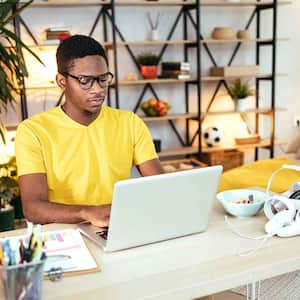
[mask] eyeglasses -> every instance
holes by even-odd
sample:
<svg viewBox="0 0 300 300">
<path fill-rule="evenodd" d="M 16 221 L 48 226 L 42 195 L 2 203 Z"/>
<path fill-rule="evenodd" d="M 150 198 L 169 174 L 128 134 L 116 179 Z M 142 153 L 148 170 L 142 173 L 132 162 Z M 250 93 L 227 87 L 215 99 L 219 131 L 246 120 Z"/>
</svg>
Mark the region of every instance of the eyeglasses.
<svg viewBox="0 0 300 300">
<path fill-rule="evenodd" d="M 95 80 L 102 88 L 107 88 L 111 84 L 113 79 L 113 75 L 111 72 L 107 72 L 98 76 L 94 77 L 95 76 L 86 76 L 82 75 L 76 76 L 71 74 L 67 72 L 63 72 L 62 75 L 71 77 L 72 78 L 77 80 L 80 86 L 83 90 L 87 90 L 91 89 L 94 84 Z"/>
</svg>

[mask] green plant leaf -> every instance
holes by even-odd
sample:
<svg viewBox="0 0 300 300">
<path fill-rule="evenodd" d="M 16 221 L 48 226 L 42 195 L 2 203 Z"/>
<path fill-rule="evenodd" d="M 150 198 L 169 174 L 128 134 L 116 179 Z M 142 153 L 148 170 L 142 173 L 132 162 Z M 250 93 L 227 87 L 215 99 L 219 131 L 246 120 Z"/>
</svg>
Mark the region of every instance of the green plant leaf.
<svg viewBox="0 0 300 300">
<path fill-rule="evenodd" d="M 7 177 L 0 177 L 0 188 L 4 188 L 8 189 L 9 188 L 13 188 L 18 186 L 18 182 L 14 179 L 10 177 L 6 176 Z"/>
<path fill-rule="evenodd" d="M 159 61 L 159 56 L 151 52 L 143 52 L 138 55 L 137 56 L 137 60 L 139 64 L 145 66 L 149 66 L 158 65 Z"/>
<path fill-rule="evenodd" d="M 11 31 L 6 29 L 7 28 L 3 28 L 2 30 L 4 34 L 5 34 L 10 38 L 16 42 L 17 45 L 18 43 L 32 55 L 42 64 L 45 66 L 41 59 L 25 44 L 22 41 L 16 34 Z"/>
<path fill-rule="evenodd" d="M 9 23 L 16 17 L 29 5 L 34 1 L 32 0 L 27 1 L 29 2 L 24 2 L 20 3 L 20 0 L 9 0 L 3 4 L 6 6 L 6 5 L 8 6 L 6 9 L 10 8 L 9 9 L 9 10 L 3 18 L 0 18 L 0 21 L 3 20 L 3 24 L 5 25 Z M 8 14 L 15 6 L 16 8 L 16 9 L 12 14 L 8 16 Z M 6 17 L 7 17 L 5 20 L 4 19 Z M 19 7 L 18 5 L 19 3 Z"/>
<path fill-rule="evenodd" d="M 0 22 L 4 24 L 4 21 L 7 16 L 8 16 L 12 9 L 14 5 L 20 1 L 17 0 L 9 0 L 11 1 L 7 1 L 3 3 L 1 3 L 0 18 Z"/>
<path fill-rule="evenodd" d="M 21 90 L 23 87 L 24 77 L 28 76 L 25 60 L 22 54 L 22 50 L 26 50 L 42 64 L 44 65 L 40 59 L 27 45 L 23 43 L 19 36 L 6 27 L 14 18 L 18 17 L 21 12 L 34 1 L 32 0 L 22 2 L 19 0 L 8 0 L 1 3 L 0 16 L 0 34 L 8 43 L 8 48 L 1 44 L 0 45 L 0 58 L 1 56 L 0 65 L 0 113 L 3 110 L 7 110 L 7 106 L 10 105 L 14 109 L 14 104 L 16 101 L 15 97 L 20 94 Z"/>
<path fill-rule="evenodd" d="M 246 98 L 246 97 L 254 95 L 254 93 L 252 89 L 250 89 L 248 82 L 242 82 L 241 79 L 238 79 L 234 81 L 233 82 L 229 87 L 229 93 L 233 100 L 236 100 Z"/>
</svg>

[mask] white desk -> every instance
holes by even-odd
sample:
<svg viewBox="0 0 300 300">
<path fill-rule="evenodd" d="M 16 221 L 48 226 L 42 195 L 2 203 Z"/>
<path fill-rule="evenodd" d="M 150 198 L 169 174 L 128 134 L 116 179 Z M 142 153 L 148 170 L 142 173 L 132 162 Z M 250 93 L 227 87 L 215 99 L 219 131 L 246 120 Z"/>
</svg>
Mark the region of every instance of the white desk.
<svg viewBox="0 0 300 300">
<path fill-rule="evenodd" d="M 78 276 L 66 277 L 60 282 L 45 281 L 43 289 L 43 299 L 68 300 L 84 299 L 88 300 L 97 299 L 131 299 L 190 299 L 211 294 L 249 283 L 300 269 L 300 237 L 284 239 L 280 238 L 273 238 L 253 255 L 244 257 L 238 256 L 236 252 L 245 251 L 256 246 L 260 242 L 239 238 L 230 231 L 224 221 L 222 208 L 217 204 L 208 231 L 204 233 L 109 254 L 104 253 L 95 245 L 88 240 L 87 243 L 96 259 L 102 268 L 101 272 Z M 263 235 L 263 226 L 266 220 L 262 213 L 259 217 L 243 219 L 230 218 L 230 221 L 244 233 L 256 235 Z M 67 226 L 54 224 L 45 226 L 43 230 L 52 230 Z M 13 234 L 20 234 L 20 231 L 14 231 Z"/>
</svg>

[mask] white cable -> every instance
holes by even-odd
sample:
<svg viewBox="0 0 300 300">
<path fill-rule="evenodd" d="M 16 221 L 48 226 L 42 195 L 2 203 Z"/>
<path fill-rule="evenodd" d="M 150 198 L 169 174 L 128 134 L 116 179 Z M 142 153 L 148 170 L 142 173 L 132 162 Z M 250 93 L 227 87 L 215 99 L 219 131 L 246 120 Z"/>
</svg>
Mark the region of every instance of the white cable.
<svg viewBox="0 0 300 300">
<path fill-rule="evenodd" d="M 258 247 L 252 248 L 249 250 L 243 252 L 239 252 L 238 255 L 241 256 L 248 256 L 253 254 L 261 248 L 268 240 L 272 238 L 275 234 L 268 234 L 270 235 L 266 235 L 264 239 L 259 243 L 260 244 L 256 246 Z"/>
<path fill-rule="evenodd" d="M 240 232 L 229 222 L 228 217 L 226 214 L 224 217 L 226 223 L 231 231 L 240 237 L 247 239 L 256 240 L 261 240 L 265 238 L 269 234 L 265 234 L 261 236 L 254 237 L 243 234 Z"/>
<path fill-rule="evenodd" d="M 278 172 L 284 169 L 282 166 L 281 168 L 273 172 L 270 177 L 267 184 L 266 190 L 266 194 L 269 196 L 271 184 L 274 177 Z"/>
<path fill-rule="evenodd" d="M 272 237 L 277 233 L 268 234 L 262 235 L 264 236 L 252 237 L 241 233 L 236 229 L 235 229 L 229 221 L 227 215 L 224 216 L 225 221 L 229 228 L 232 232 L 240 237 L 253 240 L 263 240 L 254 248 L 250 248 L 252 249 L 243 252 L 237 253 L 240 256 L 246 256 L 254 254 L 257 250 L 258 250 Z"/>
</svg>

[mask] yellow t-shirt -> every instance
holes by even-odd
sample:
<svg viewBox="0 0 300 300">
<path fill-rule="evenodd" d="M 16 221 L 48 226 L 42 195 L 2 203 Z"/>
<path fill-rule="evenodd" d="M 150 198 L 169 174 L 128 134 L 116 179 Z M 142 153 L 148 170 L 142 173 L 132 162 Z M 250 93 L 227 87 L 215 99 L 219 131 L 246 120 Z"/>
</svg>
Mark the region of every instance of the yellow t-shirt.
<svg viewBox="0 0 300 300">
<path fill-rule="evenodd" d="M 87 126 L 82 125 L 69 118 L 62 110 L 60 106 L 34 116 L 24 121 L 18 126 L 16 138 L 16 152 L 18 175 L 38 173 L 46 173 L 48 185 L 48 198 L 51 202 L 80 205 L 98 205 L 111 203 L 114 183 L 129 178 L 132 165 L 137 165 L 157 157 L 149 130 L 141 119 L 132 112 L 119 110 L 103 106 L 97 119 Z"/>
</svg>

